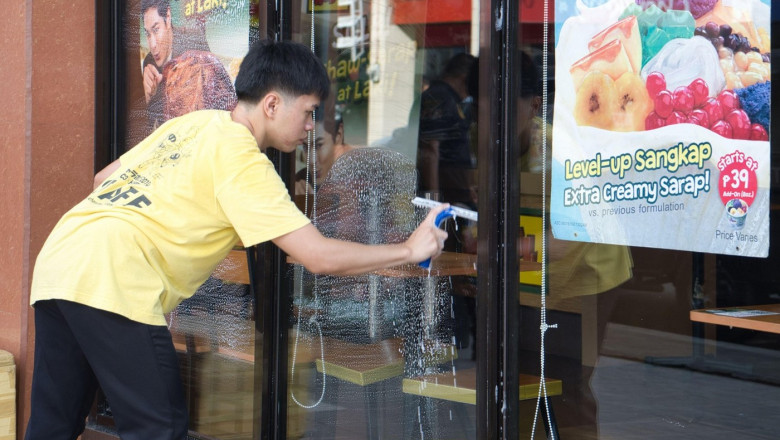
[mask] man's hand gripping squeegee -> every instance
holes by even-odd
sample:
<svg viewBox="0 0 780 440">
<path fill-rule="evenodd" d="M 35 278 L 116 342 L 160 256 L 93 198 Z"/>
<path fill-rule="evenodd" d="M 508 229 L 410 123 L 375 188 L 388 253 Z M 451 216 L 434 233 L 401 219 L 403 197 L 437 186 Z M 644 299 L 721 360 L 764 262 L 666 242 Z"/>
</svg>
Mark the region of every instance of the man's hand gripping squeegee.
<svg viewBox="0 0 780 440">
<path fill-rule="evenodd" d="M 478 215 L 475 211 L 453 206 L 450 206 L 438 214 L 435 219 L 435 224 L 437 228 L 448 218 L 462 217 L 474 221 L 478 221 Z M 415 197 L 412 201 L 413 205 L 430 209 L 442 204 L 439 202 L 428 199 L 419 197 Z M 430 268 L 431 259 L 428 259 L 419 263 L 420 266 L 426 269 Z"/>
</svg>

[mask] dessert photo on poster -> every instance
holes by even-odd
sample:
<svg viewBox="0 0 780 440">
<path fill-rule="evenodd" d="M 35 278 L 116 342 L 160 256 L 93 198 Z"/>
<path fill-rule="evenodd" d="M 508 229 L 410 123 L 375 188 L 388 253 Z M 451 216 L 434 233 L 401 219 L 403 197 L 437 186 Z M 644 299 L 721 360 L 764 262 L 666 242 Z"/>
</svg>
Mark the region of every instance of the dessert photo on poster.
<svg viewBox="0 0 780 440">
<path fill-rule="evenodd" d="M 556 20 L 555 57 L 556 61 L 553 141 L 551 223 L 556 237 L 564 239 L 754 256 L 767 254 L 770 154 L 771 63 L 770 4 L 769 0 L 559 0 L 555 2 Z M 670 226 L 659 234 L 658 225 Z"/>
</svg>

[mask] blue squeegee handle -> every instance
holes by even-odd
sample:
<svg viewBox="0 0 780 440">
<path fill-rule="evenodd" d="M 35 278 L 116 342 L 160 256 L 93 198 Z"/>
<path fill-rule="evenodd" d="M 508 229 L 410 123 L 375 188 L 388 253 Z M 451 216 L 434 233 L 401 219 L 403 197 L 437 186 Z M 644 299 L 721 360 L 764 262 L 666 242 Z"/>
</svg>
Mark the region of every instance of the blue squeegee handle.
<svg viewBox="0 0 780 440">
<path fill-rule="evenodd" d="M 451 218 L 456 215 L 454 211 L 450 206 L 439 213 L 435 218 L 434 222 L 437 228 L 441 226 L 441 225 L 447 218 Z M 419 266 L 423 268 L 428 269 L 431 263 L 431 259 L 429 258 L 419 263 Z"/>
</svg>

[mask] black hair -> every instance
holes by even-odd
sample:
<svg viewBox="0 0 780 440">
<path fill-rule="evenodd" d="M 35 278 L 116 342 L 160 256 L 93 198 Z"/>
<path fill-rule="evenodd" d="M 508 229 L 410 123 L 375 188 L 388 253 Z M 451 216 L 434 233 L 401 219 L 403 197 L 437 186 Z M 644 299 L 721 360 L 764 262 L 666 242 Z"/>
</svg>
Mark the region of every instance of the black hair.
<svg viewBox="0 0 780 440">
<path fill-rule="evenodd" d="M 141 14 L 143 15 L 147 10 L 151 8 L 155 8 L 160 16 L 165 19 L 168 12 L 170 8 L 170 0 L 142 0 L 141 7 Z"/>
<path fill-rule="evenodd" d="M 330 82 L 324 65 L 312 52 L 309 48 L 301 44 L 289 41 L 274 41 L 266 39 L 254 43 L 242 62 L 235 83 L 235 87 L 238 100 L 256 103 L 269 92 L 276 91 L 296 97 L 311 94 L 319 96 L 321 101 L 326 101 L 330 91 Z"/>
<path fill-rule="evenodd" d="M 467 53 L 463 52 L 455 55 L 449 59 L 444 68 L 441 76 L 442 78 L 463 76 L 464 77 L 468 75 L 472 66 L 476 59 L 475 57 Z"/>
<path fill-rule="evenodd" d="M 542 96 L 542 76 L 539 68 L 530 55 L 524 50 L 519 50 L 518 52 L 519 72 L 520 70 L 519 81 L 520 82 L 519 93 L 520 97 L 527 98 L 534 96 Z"/>
</svg>

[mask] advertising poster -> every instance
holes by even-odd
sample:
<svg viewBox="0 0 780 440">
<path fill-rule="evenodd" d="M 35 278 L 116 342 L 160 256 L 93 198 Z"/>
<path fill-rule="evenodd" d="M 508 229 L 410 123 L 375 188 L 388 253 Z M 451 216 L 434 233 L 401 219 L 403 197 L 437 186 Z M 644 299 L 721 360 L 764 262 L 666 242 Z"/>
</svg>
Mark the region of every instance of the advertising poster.
<svg viewBox="0 0 780 440">
<path fill-rule="evenodd" d="M 557 24 L 551 203 L 551 227 L 557 239 L 757 257 L 768 256 L 770 167 L 770 3 L 766 0 L 557 0 L 555 6 Z"/>
<path fill-rule="evenodd" d="M 205 0 L 171 1 L 161 0 L 152 2 L 143 2 L 139 19 L 140 27 L 140 60 L 138 73 L 143 79 L 144 97 L 149 128 L 153 129 L 168 119 L 196 110 L 205 109 L 231 110 L 236 104 L 234 83 L 241 61 L 248 49 L 250 25 L 250 0 Z"/>
</svg>

